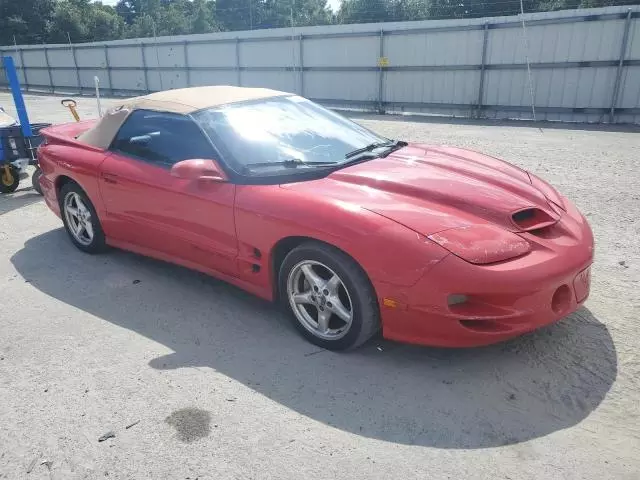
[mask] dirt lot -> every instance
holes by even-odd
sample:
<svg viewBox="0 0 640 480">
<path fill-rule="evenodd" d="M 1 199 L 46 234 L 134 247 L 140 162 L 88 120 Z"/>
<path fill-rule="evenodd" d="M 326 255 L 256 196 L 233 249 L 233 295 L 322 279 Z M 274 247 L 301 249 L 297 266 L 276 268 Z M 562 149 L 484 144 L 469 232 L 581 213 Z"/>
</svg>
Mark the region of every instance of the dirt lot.
<svg viewBox="0 0 640 480">
<path fill-rule="evenodd" d="M 390 137 L 434 143 L 461 145 L 502 157 L 549 180 L 574 201 L 591 220 L 597 243 L 592 295 L 584 309 L 553 326 L 520 339 L 483 349 L 451 350 L 413 347 L 376 340 L 349 355 L 321 351 L 302 340 L 272 306 L 219 281 L 190 271 L 119 251 L 88 257 L 71 246 L 59 221 L 28 187 L 0 199 L 0 478 L 59 479 L 268 479 L 353 478 L 638 479 L 640 468 L 640 334 L 638 330 L 640 307 L 640 136 L 637 130 L 613 130 L 457 123 L 413 122 L 400 118 L 359 116 L 360 122 Z M 28 96 L 27 103 L 33 121 L 67 121 L 71 116 L 59 106 L 59 98 Z M 81 116 L 95 115 L 93 100 L 81 99 Z M 98 443 L 98 438 L 111 430 L 116 437 Z M 0 105 L 11 106 L 8 95 L 0 93 Z"/>
</svg>

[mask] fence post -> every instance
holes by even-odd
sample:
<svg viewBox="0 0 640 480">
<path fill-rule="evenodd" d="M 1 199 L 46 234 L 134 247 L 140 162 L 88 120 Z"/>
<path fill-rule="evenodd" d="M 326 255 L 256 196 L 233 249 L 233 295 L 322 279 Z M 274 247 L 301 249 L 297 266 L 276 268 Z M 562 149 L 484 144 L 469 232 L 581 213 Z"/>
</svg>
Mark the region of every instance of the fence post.
<svg viewBox="0 0 640 480">
<path fill-rule="evenodd" d="M 111 71 L 108 52 L 108 45 L 105 44 L 104 47 L 105 62 L 107 73 L 108 80 L 109 84 L 109 89 L 112 96 L 114 94 L 114 90 L 112 80 Z"/>
<path fill-rule="evenodd" d="M 27 74 L 27 70 L 24 65 L 24 60 L 23 51 L 22 49 L 18 49 L 19 56 L 20 60 L 20 65 L 23 75 L 25 92 L 29 90 L 29 86 Z"/>
<path fill-rule="evenodd" d="M 45 45 L 44 48 L 44 52 L 45 56 L 46 66 L 48 72 L 49 84 L 51 91 L 51 93 L 54 93 L 54 88 L 52 76 L 51 68 L 48 55 L 48 49 Z"/>
<path fill-rule="evenodd" d="M 488 36 L 488 22 L 485 22 L 483 32 L 483 43 L 481 57 L 481 63 L 479 85 L 478 96 L 477 100 L 476 113 L 475 117 L 480 118 L 482 107 L 483 94 L 484 90 L 485 74 L 486 54 L 487 50 Z"/>
<path fill-rule="evenodd" d="M 185 64 L 186 78 L 187 87 L 191 87 L 191 78 L 189 65 L 188 52 L 188 42 L 185 40 L 183 43 L 183 51 Z"/>
<path fill-rule="evenodd" d="M 304 62 L 303 37 L 302 33 L 299 37 L 299 65 L 300 69 L 299 76 L 299 90 L 300 96 L 304 96 Z"/>
<path fill-rule="evenodd" d="M 75 46 L 71 45 L 71 49 L 73 62 L 75 68 L 77 84 L 79 94 L 82 94 L 82 87 L 80 74 L 76 55 Z"/>
<path fill-rule="evenodd" d="M 235 48 L 236 62 L 236 66 L 237 80 L 238 86 L 242 86 L 241 72 L 240 55 L 240 40 L 237 36 L 236 39 Z"/>
<path fill-rule="evenodd" d="M 631 18 L 632 9 L 628 9 L 624 26 L 624 30 L 621 44 L 619 60 L 617 68 L 614 86 L 611 103 L 609 118 L 609 123 L 613 124 L 615 120 L 615 109 L 617 104 L 619 93 L 622 74 L 627 47 Z"/>
<path fill-rule="evenodd" d="M 384 96 L 383 92 L 384 86 L 384 68 L 382 60 L 384 56 L 384 30 L 382 29 L 380 30 L 379 43 L 378 71 L 379 77 L 378 100 L 378 114 L 385 114 L 384 107 Z"/>
<path fill-rule="evenodd" d="M 144 45 L 141 41 L 140 44 L 141 57 L 143 69 L 145 84 L 145 89 L 147 93 L 150 93 L 148 76 L 147 61 L 146 63 L 145 49 Z"/>
</svg>

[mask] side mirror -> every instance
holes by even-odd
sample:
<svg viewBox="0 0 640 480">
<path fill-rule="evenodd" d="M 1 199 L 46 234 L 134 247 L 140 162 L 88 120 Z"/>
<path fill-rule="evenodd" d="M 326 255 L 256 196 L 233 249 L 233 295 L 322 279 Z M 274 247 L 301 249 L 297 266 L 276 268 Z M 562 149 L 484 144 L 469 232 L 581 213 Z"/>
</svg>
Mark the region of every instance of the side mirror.
<svg viewBox="0 0 640 480">
<path fill-rule="evenodd" d="M 171 175 L 175 177 L 190 180 L 198 180 L 216 182 L 224 182 L 228 181 L 228 178 L 215 160 L 207 159 L 190 159 L 175 163 L 171 169 Z"/>
</svg>

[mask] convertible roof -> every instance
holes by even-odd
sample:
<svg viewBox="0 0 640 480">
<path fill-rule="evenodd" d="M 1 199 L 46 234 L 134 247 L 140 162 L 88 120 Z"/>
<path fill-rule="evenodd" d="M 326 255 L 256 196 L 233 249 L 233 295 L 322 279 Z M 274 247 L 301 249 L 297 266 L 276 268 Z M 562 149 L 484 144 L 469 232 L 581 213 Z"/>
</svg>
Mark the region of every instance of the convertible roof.
<svg viewBox="0 0 640 480">
<path fill-rule="evenodd" d="M 188 114 L 201 109 L 265 98 L 288 95 L 288 93 L 262 88 L 248 88 L 232 86 L 205 86 L 162 91 L 143 96 L 126 99 L 121 104 L 110 110 L 90 129 L 78 136 L 78 141 L 103 149 L 108 148 L 119 129 L 130 113 L 137 109 L 141 109 L 182 114 Z"/>
</svg>

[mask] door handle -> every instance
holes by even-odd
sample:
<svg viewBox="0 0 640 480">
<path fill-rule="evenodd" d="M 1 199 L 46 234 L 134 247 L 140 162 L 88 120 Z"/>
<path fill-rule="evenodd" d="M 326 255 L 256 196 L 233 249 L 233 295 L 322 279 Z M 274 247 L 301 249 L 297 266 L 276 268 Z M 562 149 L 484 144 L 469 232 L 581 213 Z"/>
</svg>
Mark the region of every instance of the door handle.
<svg viewBox="0 0 640 480">
<path fill-rule="evenodd" d="M 106 183 L 114 184 L 117 184 L 117 176 L 112 174 L 104 173 L 103 174 L 102 172 L 101 177 Z"/>
</svg>

